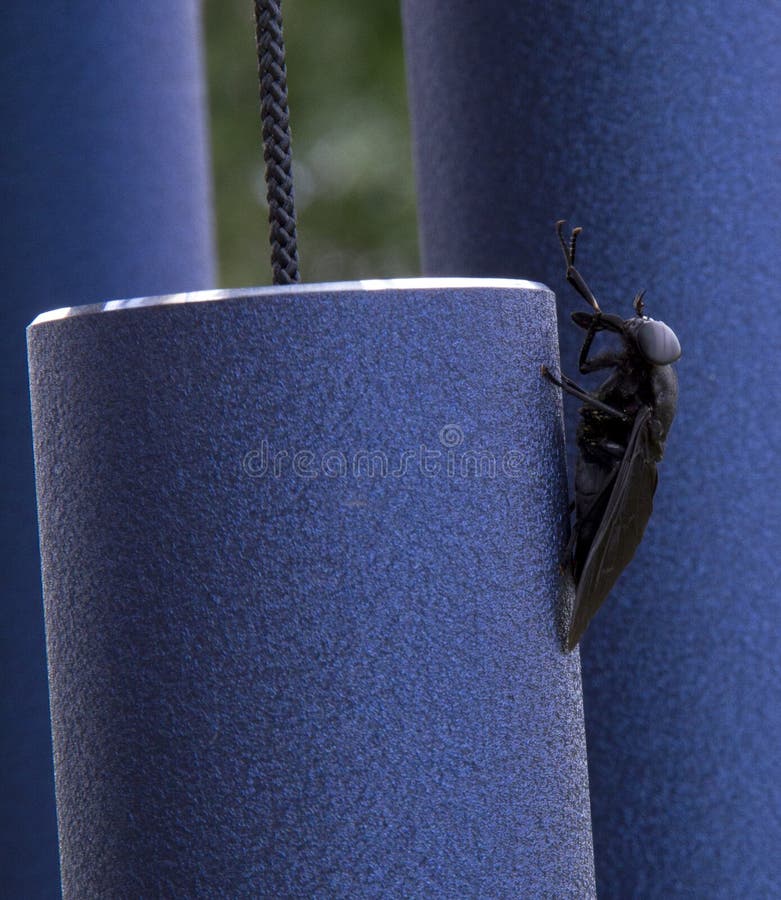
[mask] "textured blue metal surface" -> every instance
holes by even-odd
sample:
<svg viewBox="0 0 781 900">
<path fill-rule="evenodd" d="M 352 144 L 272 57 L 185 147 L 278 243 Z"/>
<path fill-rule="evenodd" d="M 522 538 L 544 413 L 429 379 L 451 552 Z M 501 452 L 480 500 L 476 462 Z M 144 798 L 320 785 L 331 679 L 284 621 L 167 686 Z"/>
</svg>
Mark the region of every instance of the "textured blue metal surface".
<svg viewBox="0 0 781 900">
<path fill-rule="evenodd" d="M 24 329 L 36 314 L 53 306 L 84 303 L 114 296 L 212 287 L 213 269 L 197 5 L 193 0 L 162 3 L 27 2 L 15 0 L 4 4 L 0 43 L 0 258 L 2 262 L 2 428 L 2 539 L 3 604 L 0 654 L 0 896 L 50 899 L 58 895 L 58 870 L 39 559 L 37 544 Z"/>
<path fill-rule="evenodd" d="M 565 480 L 561 403 L 540 375 L 540 364 L 557 362 L 556 306 L 549 290 L 518 285 L 394 286 L 382 289 L 292 287 L 228 299 L 96 312 L 33 325 L 29 340 L 65 896 L 463 897 L 592 896 L 593 866 L 578 654 L 562 654 L 554 620 L 562 589 L 557 560 L 564 537 Z"/>
<path fill-rule="evenodd" d="M 777 896 L 781 785 L 777 775 L 781 722 L 778 467 L 779 428 L 778 210 L 781 206 L 781 109 L 774 86 L 781 80 L 779 6 L 760 2 L 545 4 L 455 1 L 446 5 L 407 0 L 405 8 L 425 270 L 428 274 L 499 275 L 539 278 L 555 287 L 564 312 L 582 302 L 565 284 L 552 224 L 559 216 L 585 226 L 578 261 L 605 309 L 629 311 L 634 291 L 646 287 L 648 314 L 666 320 L 682 339 L 680 407 L 662 464 L 654 517 L 640 553 L 595 621 L 582 648 L 598 889 L 606 897 Z M 581 333 L 563 320 L 562 366 L 574 376 Z"/>
</svg>

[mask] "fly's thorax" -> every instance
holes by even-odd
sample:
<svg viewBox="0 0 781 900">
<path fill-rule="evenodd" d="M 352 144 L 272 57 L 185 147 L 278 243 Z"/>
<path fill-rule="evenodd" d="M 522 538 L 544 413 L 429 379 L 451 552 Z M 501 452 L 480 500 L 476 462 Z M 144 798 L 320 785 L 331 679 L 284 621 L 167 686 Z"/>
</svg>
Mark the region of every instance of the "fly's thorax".
<svg viewBox="0 0 781 900">
<path fill-rule="evenodd" d="M 627 419 L 623 420 L 585 406 L 581 411 L 576 440 L 582 458 L 610 469 L 621 457 L 630 435 L 632 425 L 631 416 Z"/>
</svg>

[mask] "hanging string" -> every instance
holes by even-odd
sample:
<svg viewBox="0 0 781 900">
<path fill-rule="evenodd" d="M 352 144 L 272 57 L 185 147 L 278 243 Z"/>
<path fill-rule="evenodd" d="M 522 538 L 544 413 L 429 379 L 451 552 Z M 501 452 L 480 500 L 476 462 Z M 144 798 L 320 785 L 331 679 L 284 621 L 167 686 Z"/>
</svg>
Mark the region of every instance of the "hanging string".
<svg viewBox="0 0 781 900">
<path fill-rule="evenodd" d="M 286 284 L 300 281 L 292 174 L 291 146 L 285 56 L 282 26 L 281 0 L 254 0 L 262 130 L 270 230 L 271 261 L 274 284 Z"/>
</svg>

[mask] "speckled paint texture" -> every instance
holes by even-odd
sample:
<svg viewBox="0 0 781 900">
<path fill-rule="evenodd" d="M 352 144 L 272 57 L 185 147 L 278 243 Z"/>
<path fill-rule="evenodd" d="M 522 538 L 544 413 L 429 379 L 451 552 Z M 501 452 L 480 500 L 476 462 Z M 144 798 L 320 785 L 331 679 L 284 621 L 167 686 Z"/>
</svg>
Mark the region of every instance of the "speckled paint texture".
<svg viewBox="0 0 781 900">
<path fill-rule="evenodd" d="M 560 398 L 540 376 L 540 364 L 558 364 L 554 297 L 543 287 L 489 283 L 438 289 L 411 284 L 380 289 L 292 287 L 225 299 L 87 313 L 31 326 L 29 345 L 64 893 L 66 898 L 99 896 L 406 897 L 589 897 L 595 894 L 579 658 L 561 653 L 555 610 L 569 599 L 557 566 L 565 534 L 566 487 Z"/>
<path fill-rule="evenodd" d="M 682 341 L 679 412 L 669 437 L 652 519 L 644 544 L 586 635 L 582 655 L 598 889 L 601 898 L 774 897 L 781 891 L 781 781 L 778 776 L 781 723 L 779 499 L 779 350 L 778 212 L 781 207 L 781 21 L 778 4 L 717 2 L 526 3 L 407 0 L 404 6 L 416 148 L 423 253 L 426 274 L 527 277 L 553 285 L 560 303 L 563 369 L 575 376 L 581 332 L 568 322 L 568 312 L 586 306 L 564 282 L 563 260 L 552 229 L 557 217 L 584 226 L 577 263 L 605 309 L 630 315 L 633 293 L 647 287 L 647 312 L 672 326 Z M 576 402 L 568 401 L 567 438 L 573 438 Z"/>
</svg>

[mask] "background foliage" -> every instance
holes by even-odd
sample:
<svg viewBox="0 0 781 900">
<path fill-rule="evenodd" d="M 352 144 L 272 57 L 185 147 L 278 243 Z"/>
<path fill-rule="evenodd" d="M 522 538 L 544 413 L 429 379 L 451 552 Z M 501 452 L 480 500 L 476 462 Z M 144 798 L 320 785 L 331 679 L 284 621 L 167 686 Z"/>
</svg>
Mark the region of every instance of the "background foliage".
<svg viewBox="0 0 781 900">
<path fill-rule="evenodd" d="M 418 273 L 415 201 L 398 0 L 372 0 L 371 4 L 330 0 L 287 0 L 284 10 L 302 280 L 311 282 L 411 275 Z M 204 16 L 208 64 L 220 285 L 230 287 L 269 283 L 267 216 L 258 106 L 253 10 L 250 0 L 204 0 Z"/>
</svg>

